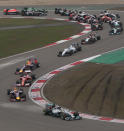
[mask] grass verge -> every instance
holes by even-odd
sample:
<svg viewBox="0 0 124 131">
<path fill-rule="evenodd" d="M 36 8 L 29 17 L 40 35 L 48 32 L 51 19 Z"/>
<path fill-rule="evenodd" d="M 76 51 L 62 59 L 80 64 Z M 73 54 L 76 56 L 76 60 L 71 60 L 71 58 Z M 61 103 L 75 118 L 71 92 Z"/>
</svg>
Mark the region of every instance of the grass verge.
<svg viewBox="0 0 124 131">
<path fill-rule="evenodd" d="M 38 19 L 34 19 L 28 18 L 22 19 L 24 18 L 17 18 L 13 19 L 9 18 L 1 18 L 0 21 L 0 27 L 6 27 L 13 26 L 17 26 L 32 25 L 47 24 L 53 24 L 54 22 L 54 24 L 59 22 L 60 21 L 52 20 L 48 20 L 42 19 L 44 20 Z"/>
<path fill-rule="evenodd" d="M 50 27 L 42 27 L 26 29 L 20 29 L 10 30 L 6 30 L 0 31 L 0 58 L 5 57 L 19 53 L 20 53 L 37 48 L 39 48 L 53 42 L 55 42 L 62 39 L 66 38 L 78 33 L 83 30 L 82 26 L 77 24 L 73 24 L 71 25 L 65 25 Z M 31 23 L 27 22 L 23 22 L 26 24 L 37 24 L 32 22 Z M 43 24 L 46 24 L 47 21 L 44 21 Z M 55 21 L 51 21 L 52 24 Z M 19 22 L 18 24 L 20 24 L 20 21 Z M 50 23 L 50 21 L 47 22 Z M 25 21 L 24 18 L 23 20 Z M 20 20 L 22 19 L 18 19 Z"/>
</svg>

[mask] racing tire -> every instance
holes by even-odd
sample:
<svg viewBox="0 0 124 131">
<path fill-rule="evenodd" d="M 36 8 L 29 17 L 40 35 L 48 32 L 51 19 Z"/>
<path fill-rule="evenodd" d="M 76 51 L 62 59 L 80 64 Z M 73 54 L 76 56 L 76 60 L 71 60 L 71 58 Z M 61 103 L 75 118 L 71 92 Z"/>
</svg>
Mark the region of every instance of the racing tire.
<svg viewBox="0 0 124 131">
<path fill-rule="evenodd" d="M 20 84 L 21 82 L 21 80 L 17 80 L 16 83 L 16 84 Z"/>
<path fill-rule="evenodd" d="M 36 66 L 36 68 L 39 68 L 40 67 L 40 63 L 37 63 Z"/>
<path fill-rule="evenodd" d="M 77 51 L 82 51 L 82 48 L 80 46 Z"/>
<path fill-rule="evenodd" d="M 20 70 L 20 68 L 16 68 L 15 74 L 18 74 Z"/>
<path fill-rule="evenodd" d="M 26 101 L 26 95 L 24 94 L 22 95 L 21 96 L 21 101 Z"/>
<path fill-rule="evenodd" d="M 60 57 L 62 56 L 62 51 L 60 51 L 57 56 Z"/>
<path fill-rule="evenodd" d="M 25 11 L 22 10 L 21 13 L 22 16 L 25 16 L 25 14 L 26 16 Z"/>
<path fill-rule="evenodd" d="M 74 112 L 74 116 L 79 116 L 79 113 L 78 112 Z"/>
<path fill-rule="evenodd" d="M 120 18 L 120 15 L 118 14 L 115 15 L 117 16 L 115 17 Z"/>
<path fill-rule="evenodd" d="M 101 26 L 100 25 L 98 29 L 100 30 L 103 30 L 103 27 Z"/>
<path fill-rule="evenodd" d="M 101 40 L 101 36 L 97 36 L 97 40 Z"/>
<path fill-rule="evenodd" d="M 70 57 L 73 53 L 73 51 L 69 52 L 69 53 Z"/>
<path fill-rule="evenodd" d="M 4 11 L 3 15 L 7 15 L 9 13 L 5 12 Z"/>
<path fill-rule="evenodd" d="M 11 90 L 9 89 L 7 89 L 7 95 L 10 95 Z"/>
<path fill-rule="evenodd" d="M 26 83 L 29 83 L 31 85 L 32 84 L 32 80 L 26 80 L 25 84 Z"/>
<path fill-rule="evenodd" d="M 60 117 L 62 120 L 65 120 L 64 114 L 62 113 L 61 112 Z"/>
<path fill-rule="evenodd" d="M 96 25 L 92 25 L 91 27 L 92 31 L 96 31 L 98 29 L 94 26 Z"/>
<path fill-rule="evenodd" d="M 81 41 L 82 46 L 84 43 L 85 45 L 85 40 L 84 39 L 82 40 Z"/>
<path fill-rule="evenodd" d="M 64 120 L 69 121 L 72 119 L 69 117 L 65 117 Z"/>
<path fill-rule="evenodd" d="M 34 75 L 31 75 L 32 80 L 35 80 L 36 78 L 37 77 L 33 74 Z"/>
</svg>

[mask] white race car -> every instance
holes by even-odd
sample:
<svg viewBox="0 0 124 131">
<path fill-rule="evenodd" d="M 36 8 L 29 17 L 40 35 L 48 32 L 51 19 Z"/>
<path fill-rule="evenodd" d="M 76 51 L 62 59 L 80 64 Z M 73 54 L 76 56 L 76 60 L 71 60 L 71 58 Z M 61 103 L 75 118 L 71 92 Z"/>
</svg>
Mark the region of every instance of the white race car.
<svg viewBox="0 0 124 131">
<path fill-rule="evenodd" d="M 63 51 L 59 51 L 58 55 L 56 56 L 60 57 L 65 56 L 70 56 L 75 53 L 82 50 L 81 46 L 77 43 L 75 44 L 71 44 L 67 49 L 66 47 Z"/>
</svg>

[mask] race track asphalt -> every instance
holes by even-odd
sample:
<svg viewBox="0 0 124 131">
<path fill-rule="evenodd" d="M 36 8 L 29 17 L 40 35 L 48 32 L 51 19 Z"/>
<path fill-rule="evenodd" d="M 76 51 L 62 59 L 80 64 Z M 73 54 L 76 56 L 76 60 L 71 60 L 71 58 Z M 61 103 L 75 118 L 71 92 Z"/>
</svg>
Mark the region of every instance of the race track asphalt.
<svg viewBox="0 0 124 131">
<path fill-rule="evenodd" d="M 102 39 L 94 44 L 90 45 L 86 45 L 82 47 L 82 52 L 80 52 L 70 57 L 58 58 L 57 55 L 58 50 L 59 50 L 63 49 L 69 45 L 72 41 L 67 42 L 63 44 L 42 49 L 24 54 L 19 55 L 0 60 L 0 130 L 3 131 L 57 131 L 90 131 L 122 131 L 124 127 L 124 125 L 123 124 L 111 123 L 104 122 L 85 119 L 84 119 L 80 121 L 73 121 L 69 122 L 43 115 L 41 107 L 39 107 L 35 104 L 28 98 L 27 97 L 27 102 L 21 103 L 10 103 L 6 94 L 6 90 L 12 87 L 18 77 L 18 76 L 14 75 L 14 72 L 16 68 L 17 67 L 24 64 L 25 63 L 25 59 L 30 56 L 36 56 L 41 64 L 40 68 L 34 71 L 34 73 L 38 75 L 36 76 L 38 77 L 48 72 L 57 68 L 73 62 L 78 60 L 102 53 L 108 51 L 118 48 L 123 47 L 124 41 L 123 32 L 121 35 L 117 36 L 109 36 L 108 34 L 109 28 L 108 24 L 104 24 L 104 30 L 97 33 L 101 35 Z M 124 13 L 122 12 L 123 13 L 119 13 L 121 17 L 121 21 L 123 21 L 124 23 Z M 73 40 L 80 42 L 81 38 L 80 38 Z M 52 17 L 59 17 L 57 16 L 56 16 L 51 13 Z M 28 92 L 28 89 L 25 89 L 26 92 Z"/>
</svg>

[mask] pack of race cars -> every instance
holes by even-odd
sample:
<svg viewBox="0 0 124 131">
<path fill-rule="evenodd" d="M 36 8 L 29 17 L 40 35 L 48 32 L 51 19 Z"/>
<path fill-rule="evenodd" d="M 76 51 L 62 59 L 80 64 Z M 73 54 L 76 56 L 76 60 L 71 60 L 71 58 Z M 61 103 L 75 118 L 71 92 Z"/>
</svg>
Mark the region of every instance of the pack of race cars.
<svg viewBox="0 0 124 131">
<path fill-rule="evenodd" d="M 96 34 L 97 33 L 93 31 L 103 30 L 104 27 L 103 26 L 104 23 L 108 23 L 110 26 L 110 30 L 108 34 L 111 35 L 120 35 L 122 33 L 123 29 L 123 25 L 121 21 L 120 22 L 120 18 L 119 14 L 115 14 L 108 12 L 110 11 L 105 11 L 101 12 L 98 16 L 89 14 L 89 13 L 84 12 L 76 10 L 67 10 L 65 7 L 64 9 L 60 8 L 55 8 L 55 14 L 58 14 L 62 16 L 68 16 L 69 20 L 70 20 L 86 23 L 90 24 L 92 32 L 91 31 L 91 35 L 90 33 L 89 36 L 83 39 L 82 38 L 80 45 L 79 43 L 75 43 L 69 46 L 69 47 L 64 49 L 63 51 L 59 51 L 57 55 L 58 57 L 65 56 L 70 56 L 75 53 L 82 50 L 82 49 L 81 45 L 88 44 L 92 44 L 99 40 L 101 40 L 101 36 Z"/>
<path fill-rule="evenodd" d="M 109 23 L 111 30 L 109 31 L 109 35 L 119 35 L 123 30 L 123 25 L 121 21 L 120 22 L 120 18 L 119 14 L 114 14 L 106 10 L 107 11 L 104 11 L 97 15 L 92 15 L 88 13 L 78 10 L 68 10 L 64 8 L 65 9 L 59 8 L 55 8 L 55 14 L 60 14 L 62 17 L 62 14 L 66 14 L 68 15 L 65 15 L 69 17 L 69 21 L 70 20 L 86 23 L 90 24 L 91 26 L 92 31 L 104 30 L 103 29 L 103 23 Z"/>
<path fill-rule="evenodd" d="M 32 73 L 32 71 L 40 67 L 40 65 L 36 58 L 29 58 L 25 64 L 25 65 L 20 68 L 17 68 L 15 72 L 15 74 L 19 76 L 18 80 L 17 80 L 13 89 L 8 89 L 7 92 L 8 97 L 9 95 L 9 100 L 12 102 L 17 102 L 26 101 L 26 94 L 24 92 L 23 88 L 26 87 L 30 87 L 33 82 L 36 78 L 35 74 Z"/>
<path fill-rule="evenodd" d="M 121 21 L 120 22 L 120 18 L 119 14 L 113 14 L 107 11 L 101 12 L 98 16 L 89 14 L 81 11 L 74 10 L 70 10 L 58 8 L 55 8 L 55 14 L 59 14 L 62 16 L 68 16 L 70 21 L 71 20 L 87 23 L 91 25 L 91 27 L 92 31 L 104 30 L 102 29 L 104 28 L 103 25 L 104 23 L 108 23 L 110 26 L 111 30 L 109 31 L 109 35 L 120 35 L 123 30 L 123 25 Z M 12 102 L 17 102 L 26 101 L 26 95 L 24 92 L 23 88 L 26 87 L 30 87 L 33 82 L 36 78 L 36 76 L 31 72 L 34 70 L 40 67 L 40 65 L 36 58 L 32 58 L 34 59 L 29 59 L 26 63 L 26 64 L 21 67 L 16 69 L 15 74 L 19 76 L 18 80 L 16 81 L 15 88 L 13 89 L 8 89 L 7 92 L 8 97 L 9 95 L 9 100 Z M 46 104 L 46 105 L 43 111 L 45 115 L 47 115 L 59 118 L 63 120 L 68 120 L 66 121 L 75 120 L 79 120 L 83 119 L 81 118 L 78 112 L 73 112 L 69 110 L 63 108 L 57 105 L 53 104 Z M 70 56 L 78 52 L 82 51 L 82 45 L 87 44 L 91 44 L 96 42 L 97 41 L 101 40 L 101 36 L 96 34 L 97 33 L 91 32 L 87 37 L 81 40 L 81 43 L 73 43 L 67 48 L 63 49 L 63 50 L 58 52 L 57 56 L 59 57 Z M 44 10 L 40 10 L 35 8 L 29 8 L 25 7 L 25 8 L 20 11 L 19 11 L 16 9 L 4 9 L 3 11 L 5 15 L 9 15 L 13 14 L 17 15 L 21 14 L 23 16 L 43 16 L 47 15 L 47 10 L 43 9 Z"/>
<path fill-rule="evenodd" d="M 30 7 L 25 7 L 20 11 L 16 9 L 10 9 L 6 8 L 8 9 L 3 9 L 3 14 L 6 15 L 16 15 L 29 16 L 46 16 L 48 12 L 46 9 L 41 9 Z"/>
<path fill-rule="evenodd" d="M 21 68 L 17 68 L 15 72 L 16 73 L 14 74 L 19 76 L 19 78 L 16 82 L 16 87 L 15 85 L 14 89 L 7 89 L 7 94 L 9 97 L 10 102 L 25 102 L 26 100 L 26 94 L 25 94 L 23 89 L 24 87 L 28 87 L 31 86 L 32 82 L 36 79 L 36 76 L 31 72 L 34 70 L 40 67 L 40 65 L 36 58 L 32 58 L 28 59 L 25 65 Z M 46 105 L 43 111 L 45 116 L 46 115 L 47 115 L 55 117 L 60 118 L 63 120 L 69 121 L 74 120 L 80 120 L 83 118 L 81 117 L 80 116 L 78 112 L 73 112 L 71 111 L 54 104 L 46 104 Z M 79 48 L 78 46 L 77 48 Z"/>
</svg>

